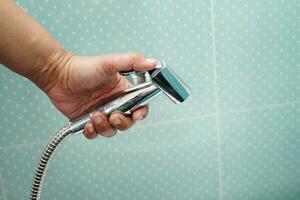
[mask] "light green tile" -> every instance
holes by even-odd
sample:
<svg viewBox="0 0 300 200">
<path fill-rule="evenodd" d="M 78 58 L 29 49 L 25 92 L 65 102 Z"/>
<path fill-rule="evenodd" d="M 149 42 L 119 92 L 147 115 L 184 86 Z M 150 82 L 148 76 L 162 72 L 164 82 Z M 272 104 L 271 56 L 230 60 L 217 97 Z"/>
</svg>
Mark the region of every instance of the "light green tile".
<svg viewBox="0 0 300 200">
<path fill-rule="evenodd" d="M 288 199 L 291 200 L 298 200 L 300 197 L 300 154 L 299 150 L 300 142 L 300 104 L 252 111 L 221 116 L 221 149 L 222 153 L 223 185 L 224 200 L 239 199 L 263 200 L 267 199 L 282 200 Z"/>
<path fill-rule="evenodd" d="M 0 184 L 0 200 L 7 200 L 5 199 L 6 195 L 5 197 L 5 192 L 2 182 L 2 178 L 0 181 L 1 186 Z"/>
<path fill-rule="evenodd" d="M 0 146 L 5 146 L 15 144 L 26 143 L 49 139 L 49 136 L 60 127 L 67 122 L 66 118 L 56 109 L 53 107 L 46 95 L 29 81 L 28 80 L 13 73 L 2 66 L 0 66 L 0 103 L 1 101 L 0 110 Z"/>
<path fill-rule="evenodd" d="M 191 98 L 182 105 L 175 105 L 162 96 L 152 103 L 149 117 L 131 130 L 110 139 L 100 138 L 93 141 L 87 141 L 80 135 L 68 139 L 56 153 L 47 176 L 42 199 L 180 199 L 219 199 L 219 174 L 218 170 L 222 170 L 223 200 L 254 199 L 285 199 L 294 200 L 300 198 L 299 143 L 300 105 L 280 106 L 269 105 L 300 100 L 299 73 L 299 22 L 298 18 L 299 2 L 295 0 L 287 1 L 227 1 L 215 0 L 214 6 L 216 38 L 217 85 L 220 110 L 222 114 L 220 118 L 221 150 L 222 166 L 218 168 L 218 162 L 215 119 L 211 117 L 195 120 L 188 120 L 184 118 L 214 113 L 214 80 L 211 42 L 211 6 L 209 0 L 201 1 L 192 0 L 142 1 L 133 0 L 85 1 L 58 0 L 54 1 L 20 0 L 19 4 L 43 24 L 46 29 L 67 49 L 79 55 L 104 54 L 114 52 L 138 51 L 144 53 L 148 56 L 166 60 L 192 89 Z M 13 146 L 20 144 L 46 140 L 67 121 L 51 104 L 45 95 L 27 80 L 23 79 L 0 66 L 0 159 L 0 166 L 7 199 L 27 199 L 35 166 L 46 142 L 21 146 Z M 253 109 L 258 106 L 269 106 L 269 108 Z M 4 198 L 0 189 L 0 200 Z M 245 111 L 235 112 L 241 109 Z"/>
<path fill-rule="evenodd" d="M 299 1 L 295 0 L 287 1 L 276 0 L 256 1 L 231 1 L 215 0 L 216 49 L 218 80 L 219 104 L 222 111 L 247 108 L 254 106 L 262 106 L 298 100 L 300 99 L 300 86 L 299 88 L 300 76 L 299 70 L 300 64 L 300 47 L 299 43 L 300 37 L 298 14 L 300 10 L 299 7 Z"/>
<path fill-rule="evenodd" d="M 1 159 L 0 168 L 2 176 L 2 179 L 7 199 L 29 199 L 29 192 L 31 188 L 31 182 L 34 174 L 35 168 L 39 158 L 42 151 L 42 146 L 46 145 L 46 143 L 42 144 L 35 144 L 23 146 L 5 148 L 0 150 L 0 155 Z"/>
<path fill-rule="evenodd" d="M 120 199 L 124 200 L 131 199 L 218 199 L 219 192 L 218 187 L 218 176 L 216 139 L 214 117 L 189 121 L 185 121 L 178 127 L 175 123 L 163 124 L 155 126 L 145 126 L 133 129 L 127 134 L 121 134 L 112 139 L 98 138 L 91 142 L 86 140 L 80 135 L 68 138 L 56 153 L 47 174 L 42 199 L 101 199 L 106 200 Z M 3 173 L 4 183 L 7 190 L 8 199 L 25 199 L 31 182 L 32 174 L 42 147 L 40 144 L 1 150 L 2 161 L 0 165 Z"/>
<path fill-rule="evenodd" d="M 214 112 L 214 80 L 212 62 L 210 11 L 210 0 L 200 1 L 174 1 L 170 0 L 166 1 L 118 1 L 114 0 L 108 1 L 68 1 L 48 1 L 47 3 L 43 1 L 19 1 L 23 7 L 28 7 L 28 12 L 33 15 L 35 14 L 37 19 L 44 22 L 44 26 L 50 31 L 67 50 L 79 55 L 93 55 L 120 52 L 143 52 L 146 56 L 165 60 L 180 76 L 190 87 L 192 91 L 191 98 L 182 106 L 174 106 L 168 99 L 161 97 L 158 103 L 152 105 L 152 113 L 147 122 L 159 121 L 167 119 L 177 119 L 180 112 L 180 117 L 189 117 L 192 115 L 200 115 Z"/>
</svg>

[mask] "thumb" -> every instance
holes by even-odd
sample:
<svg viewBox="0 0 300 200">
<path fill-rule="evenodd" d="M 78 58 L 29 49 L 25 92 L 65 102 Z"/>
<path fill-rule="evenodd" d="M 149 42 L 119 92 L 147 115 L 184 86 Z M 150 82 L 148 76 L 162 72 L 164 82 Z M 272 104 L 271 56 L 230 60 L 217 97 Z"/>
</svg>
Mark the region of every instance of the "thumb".
<svg viewBox="0 0 300 200">
<path fill-rule="evenodd" d="M 101 65 L 103 69 L 107 74 L 112 75 L 122 71 L 129 71 L 133 70 L 138 71 L 146 71 L 150 70 L 154 68 L 157 62 L 156 60 L 152 59 L 146 59 L 144 55 L 136 53 L 130 53 L 126 54 L 113 54 L 101 56 Z"/>
</svg>

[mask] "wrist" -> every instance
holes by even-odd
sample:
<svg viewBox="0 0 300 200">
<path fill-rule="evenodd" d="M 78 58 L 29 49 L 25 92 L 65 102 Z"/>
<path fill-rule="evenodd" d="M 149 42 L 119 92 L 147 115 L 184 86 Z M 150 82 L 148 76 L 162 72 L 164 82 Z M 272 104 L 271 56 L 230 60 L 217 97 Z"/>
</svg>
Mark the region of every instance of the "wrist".
<svg viewBox="0 0 300 200">
<path fill-rule="evenodd" d="M 28 78 L 46 93 L 57 83 L 64 70 L 70 61 L 73 56 L 72 54 L 60 47 L 56 49 L 45 58 L 40 60 L 37 67 L 35 67 L 36 71 L 29 77 Z"/>
</svg>

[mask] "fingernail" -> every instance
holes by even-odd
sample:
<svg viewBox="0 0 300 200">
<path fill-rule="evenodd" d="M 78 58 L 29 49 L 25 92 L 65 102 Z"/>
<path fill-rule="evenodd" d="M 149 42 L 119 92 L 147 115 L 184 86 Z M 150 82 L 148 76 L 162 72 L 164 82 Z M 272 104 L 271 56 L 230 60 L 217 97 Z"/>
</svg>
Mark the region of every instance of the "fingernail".
<svg viewBox="0 0 300 200">
<path fill-rule="evenodd" d="M 88 126 L 88 128 L 89 132 L 93 133 L 94 131 L 94 129 L 92 125 L 90 126 Z"/>
<path fill-rule="evenodd" d="M 109 130 L 105 132 L 104 131 L 103 136 L 107 137 L 111 137 L 115 135 L 116 133 L 117 132 L 113 130 Z"/>
<path fill-rule="evenodd" d="M 149 64 L 156 64 L 157 62 L 157 60 L 148 58 L 147 57 L 146 62 Z"/>
<path fill-rule="evenodd" d="M 120 125 L 121 124 L 121 120 L 119 118 L 115 118 L 113 121 L 114 125 Z"/>
<path fill-rule="evenodd" d="M 101 117 L 99 116 L 98 115 L 95 119 L 95 123 L 98 125 L 100 125 L 102 121 Z"/>
<path fill-rule="evenodd" d="M 140 120 L 144 119 L 144 116 L 141 116 L 137 119 Z"/>
</svg>

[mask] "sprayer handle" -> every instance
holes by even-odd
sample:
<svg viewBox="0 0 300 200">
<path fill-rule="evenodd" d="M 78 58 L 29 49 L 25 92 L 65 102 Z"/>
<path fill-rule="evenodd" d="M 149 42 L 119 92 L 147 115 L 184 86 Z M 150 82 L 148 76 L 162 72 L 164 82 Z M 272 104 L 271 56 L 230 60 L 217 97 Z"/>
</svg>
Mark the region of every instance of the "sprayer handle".
<svg viewBox="0 0 300 200">
<path fill-rule="evenodd" d="M 91 121 L 91 117 L 94 111 L 98 111 L 106 114 L 108 118 L 113 112 L 118 111 L 124 113 L 131 113 L 142 106 L 146 105 L 150 101 L 161 93 L 161 89 L 156 86 L 151 82 L 146 82 L 118 93 L 112 96 L 111 99 L 107 99 L 107 104 L 100 106 L 92 112 L 85 115 L 71 122 L 70 123 L 70 128 L 73 133 L 79 132 L 84 129 L 85 124 Z"/>
</svg>

